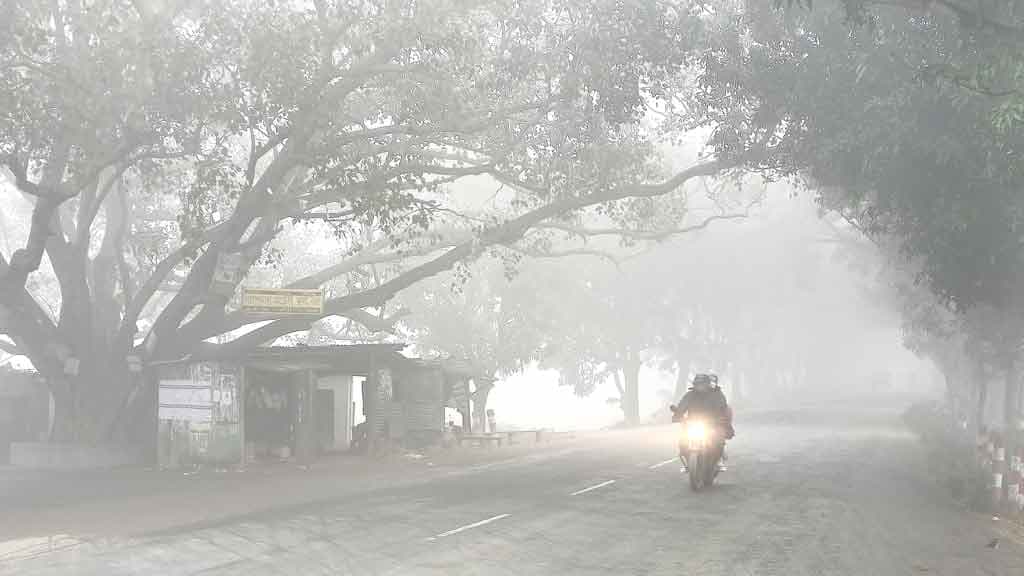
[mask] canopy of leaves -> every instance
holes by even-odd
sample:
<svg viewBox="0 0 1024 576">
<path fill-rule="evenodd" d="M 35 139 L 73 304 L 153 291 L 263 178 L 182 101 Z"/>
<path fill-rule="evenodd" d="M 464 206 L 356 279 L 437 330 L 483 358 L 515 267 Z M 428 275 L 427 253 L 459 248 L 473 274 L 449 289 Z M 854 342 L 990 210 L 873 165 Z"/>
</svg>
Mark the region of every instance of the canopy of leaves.
<svg viewBox="0 0 1024 576">
<path fill-rule="evenodd" d="M 339 232 L 373 229 L 370 241 L 428 227 L 443 202 L 442 185 L 466 175 L 491 173 L 516 187 L 520 209 L 646 180 L 659 172 L 657 156 L 635 126 L 651 99 L 664 95 L 667 80 L 683 65 L 702 28 L 686 2 L 626 4 L 611 1 L 375 2 L 204 2 L 35 4 L 4 0 L 4 33 L 0 39 L 0 160 L 21 192 L 47 198 L 39 213 L 60 201 L 67 243 L 88 246 L 112 217 L 103 200 L 119 194 L 140 222 L 129 223 L 126 238 L 147 247 L 126 261 L 128 277 L 176 274 L 184 295 L 163 312 L 157 330 L 170 337 L 193 308 L 188 301 L 206 287 L 219 252 L 246 249 L 246 269 L 287 218 L 330 213 Z M 204 320 L 222 318 L 224 301 L 213 299 L 198 316 Z M 130 325 L 152 294 L 144 289 L 124 320 Z M 17 260 L 22 273 L 43 250 L 36 234 L 28 262 Z M 206 337 L 219 328 L 209 323 L 187 333 Z M 132 286 L 118 286 L 122 301 L 132 301 Z M 73 273 L 56 270 L 66 288 Z M 45 252 L 50 261 L 60 259 L 52 245 Z M 182 260 L 175 242 L 187 242 Z M 203 253 L 203 266 L 190 266 Z"/>
<path fill-rule="evenodd" d="M 877 294 L 878 250 L 865 255 L 867 272 L 833 260 L 847 254 L 843 241 L 805 199 L 788 200 L 780 192 L 764 213 L 755 212 L 740 224 L 723 223 L 661 243 L 642 243 L 626 252 L 615 244 L 591 242 L 593 253 L 566 255 L 558 259 L 528 259 L 518 264 L 514 277 L 506 278 L 500 259 L 479 260 L 465 282 L 439 277 L 402 292 L 399 300 L 413 312 L 402 324 L 421 352 L 494 362 L 503 374 L 537 365 L 559 371 L 562 385 L 571 386 L 578 395 L 589 395 L 632 361 L 679 374 L 717 369 L 727 380 L 745 377 L 751 396 L 777 390 L 776 378 L 789 377 L 814 390 L 836 390 L 851 385 L 892 359 L 877 352 L 893 342 L 896 334 L 895 310 L 885 305 L 891 294 Z M 879 334 L 894 338 L 879 346 Z"/>
<path fill-rule="evenodd" d="M 972 76 L 969 85 L 950 71 L 979 70 L 999 51 L 984 32 L 964 30 L 957 16 L 940 10 L 922 13 L 891 6 L 874 7 L 852 21 L 846 4 L 817 1 L 812 9 L 773 10 L 767 3 L 751 3 L 720 26 L 713 49 L 705 57 L 693 106 L 714 129 L 715 148 L 727 155 L 767 147 L 773 151 L 754 166 L 778 174 L 802 174 L 817 189 L 824 208 L 838 210 L 869 235 L 898 237 L 903 254 L 921 264 L 922 277 L 935 292 L 962 310 L 981 304 L 1007 310 L 1018 305 L 1022 203 L 1019 155 L 1023 127 L 999 118 L 1000 100 L 978 86 L 994 81 L 1016 82 L 1015 73 L 990 68 L 993 79 Z"/>
<path fill-rule="evenodd" d="M 697 5 L 686 0 L 630 3 L 607 0 L 465 0 L 263 2 L 248 0 L 51 2 L 0 1 L 0 170 L 34 206 L 23 244 L 0 256 L 0 333 L 8 334 L 43 371 L 63 379 L 64 359 L 81 358 L 80 387 L 121 388 L 110 396 L 89 395 L 98 407 L 123 405 L 134 393 L 124 359 L 137 352 L 147 360 L 177 358 L 202 342 L 255 322 L 232 308 L 233 293 L 253 267 L 282 282 L 329 287 L 325 317 L 380 306 L 399 290 L 481 254 L 478 244 L 513 244 L 532 225 L 598 204 L 623 219 L 650 206 L 622 198 L 668 192 L 679 183 L 642 188 L 662 172 L 661 160 L 639 122 L 700 45 L 705 31 Z M 509 213 L 460 223 L 458 239 L 431 229 L 449 209 L 447 185 L 480 173 L 515 191 Z M 301 236 L 300 220 L 319 220 L 338 235 L 330 255 L 350 257 L 315 270 L 274 275 L 261 267 L 302 255 L 303 243 L 274 241 L 284 231 Z M 277 319 L 231 342 L 242 348 L 309 328 L 306 321 Z M 26 288 L 29 277 L 49 268 L 60 291 L 60 310 L 49 314 Z M 382 277 L 367 272 L 370 262 L 394 262 L 411 253 L 414 264 Z"/>
</svg>

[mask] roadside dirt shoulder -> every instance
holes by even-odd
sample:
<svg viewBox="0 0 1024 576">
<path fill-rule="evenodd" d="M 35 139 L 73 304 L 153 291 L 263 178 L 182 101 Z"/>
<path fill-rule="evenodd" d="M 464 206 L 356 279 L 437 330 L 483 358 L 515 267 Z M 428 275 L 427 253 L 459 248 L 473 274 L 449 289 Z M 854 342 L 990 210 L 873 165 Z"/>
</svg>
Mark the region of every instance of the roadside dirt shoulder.
<svg viewBox="0 0 1024 576">
<path fill-rule="evenodd" d="M 0 525 L 0 542 L 25 537 L 62 535 L 74 538 L 114 537 L 137 535 L 325 500 L 396 485 L 428 481 L 435 478 L 557 453 L 570 447 L 571 442 L 564 440 L 550 443 L 492 448 L 467 448 L 418 453 L 397 453 L 381 458 L 346 456 L 327 457 L 309 466 L 290 463 L 259 464 L 240 470 L 165 471 L 134 469 L 70 473 L 0 472 L 0 511 L 5 519 Z"/>
</svg>

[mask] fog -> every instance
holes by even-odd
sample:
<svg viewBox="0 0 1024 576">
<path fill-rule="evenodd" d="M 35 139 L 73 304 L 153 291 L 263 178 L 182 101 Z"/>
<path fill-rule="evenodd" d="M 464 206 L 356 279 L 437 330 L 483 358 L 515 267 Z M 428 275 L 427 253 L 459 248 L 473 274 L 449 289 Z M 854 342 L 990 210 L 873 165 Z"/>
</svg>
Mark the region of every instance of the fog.
<svg viewBox="0 0 1024 576">
<path fill-rule="evenodd" d="M 0 575 L 140 574 L 196 576 L 281 574 L 496 575 L 1024 575 L 1024 0 L 0 0 Z"/>
<path fill-rule="evenodd" d="M 747 371 L 744 395 L 738 411 L 803 405 L 871 407 L 897 412 L 913 401 L 941 397 L 942 378 L 933 364 L 905 348 L 898 296 L 893 289 L 895 261 L 836 219 L 822 216 L 812 193 L 787 183 L 775 183 L 763 190 L 764 198 L 743 221 L 714 223 L 704 231 L 672 239 L 613 272 L 638 285 L 665 280 L 664 268 L 675 268 L 679 273 L 669 275 L 687 295 L 687 306 L 713 311 L 743 309 L 751 320 L 745 328 L 753 338 L 766 339 L 766 348 L 779 357 L 812 361 L 807 373 L 789 382 L 785 364 L 765 364 L 764 372 Z M 623 416 L 614 400 L 618 393 L 610 376 L 583 398 L 559 383 L 559 373 L 532 365 L 503 379 L 488 399 L 501 424 L 514 427 L 599 428 L 618 424 Z M 640 373 L 640 413 L 646 420 L 665 411 L 668 403 L 675 401 L 678 366 L 667 366 L 653 354 Z M 713 353 L 695 355 L 686 370 L 689 377 L 698 372 L 717 372 L 728 395 L 735 377 Z M 645 298 L 645 290 L 627 291 L 625 297 Z M 698 196 L 693 203 L 698 207 L 709 200 Z M 720 289 L 723 282 L 739 289 Z M 691 290 L 694 285 L 707 289 Z"/>
</svg>

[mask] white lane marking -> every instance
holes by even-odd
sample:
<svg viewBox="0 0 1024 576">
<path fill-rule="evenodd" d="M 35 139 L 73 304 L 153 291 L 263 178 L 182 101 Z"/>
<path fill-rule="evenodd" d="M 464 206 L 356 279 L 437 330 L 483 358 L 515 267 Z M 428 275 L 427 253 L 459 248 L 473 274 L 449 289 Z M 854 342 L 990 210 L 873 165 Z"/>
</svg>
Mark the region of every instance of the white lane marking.
<svg viewBox="0 0 1024 576">
<path fill-rule="evenodd" d="M 653 470 L 672 463 L 677 461 L 677 458 L 670 458 L 670 459 L 651 465 L 647 468 Z"/>
<path fill-rule="evenodd" d="M 467 530 L 485 525 L 510 516 L 510 514 L 502 514 L 480 521 L 459 527 L 439 534 L 433 537 L 426 539 L 430 541 L 456 534 Z"/>
<path fill-rule="evenodd" d="M 609 480 L 577 491 L 570 494 L 570 496 L 575 496 L 580 495 L 593 490 L 615 483 L 615 480 Z"/>
</svg>

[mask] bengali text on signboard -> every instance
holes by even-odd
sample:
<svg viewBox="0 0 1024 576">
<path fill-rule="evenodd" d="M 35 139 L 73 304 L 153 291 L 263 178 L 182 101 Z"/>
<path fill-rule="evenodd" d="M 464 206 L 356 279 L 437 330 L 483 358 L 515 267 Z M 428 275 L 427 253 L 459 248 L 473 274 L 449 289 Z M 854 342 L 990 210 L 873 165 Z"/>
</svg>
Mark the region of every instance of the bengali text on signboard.
<svg viewBox="0 0 1024 576">
<path fill-rule="evenodd" d="M 318 315 L 323 313 L 323 294 L 321 290 L 295 289 L 277 289 L 245 288 L 242 295 L 242 311 L 252 313 L 295 315 Z"/>
</svg>

